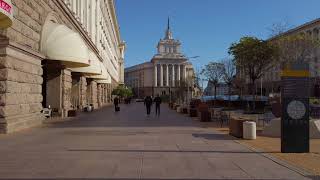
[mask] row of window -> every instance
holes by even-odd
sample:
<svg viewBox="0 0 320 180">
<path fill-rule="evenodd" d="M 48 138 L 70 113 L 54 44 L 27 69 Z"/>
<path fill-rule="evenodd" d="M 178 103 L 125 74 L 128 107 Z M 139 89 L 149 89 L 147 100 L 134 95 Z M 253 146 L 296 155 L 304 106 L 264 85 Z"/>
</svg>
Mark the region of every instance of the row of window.
<svg viewBox="0 0 320 180">
<path fill-rule="evenodd" d="M 116 72 L 118 68 L 118 61 L 117 57 L 119 57 L 119 49 L 117 45 L 120 42 L 117 42 L 116 34 L 114 32 L 114 25 L 112 20 L 111 15 L 108 9 L 109 5 L 105 0 L 63 0 L 69 8 L 74 14 L 76 18 L 82 25 L 84 29 L 88 34 L 96 45 L 99 51 L 102 58 L 108 61 L 111 61 L 111 64 L 107 63 L 107 66 L 112 65 Z"/>
</svg>

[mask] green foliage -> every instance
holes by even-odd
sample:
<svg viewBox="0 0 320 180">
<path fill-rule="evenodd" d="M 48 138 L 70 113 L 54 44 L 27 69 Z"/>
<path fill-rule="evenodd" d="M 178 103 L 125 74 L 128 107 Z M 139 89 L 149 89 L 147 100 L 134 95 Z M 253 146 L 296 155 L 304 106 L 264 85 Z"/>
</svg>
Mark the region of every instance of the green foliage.
<svg viewBox="0 0 320 180">
<path fill-rule="evenodd" d="M 119 86 L 112 91 L 112 95 L 116 95 L 120 97 L 132 97 L 133 95 L 132 89 L 124 86 Z"/>
<path fill-rule="evenodd" d="M 240 70 L 244 71 L 245 75 L 251 80 L 250 89 L 252 90 L 251 92 L 255 101 L 255 90 L 254 85 L 256 80 L 260 78 L 266 71 L 274 66 L 274 62 L 278 55 L 278 47 L 274 45 L 275 44 L 268 41 L 261 40 L 255 37 L 244 37 L 240 39 L 240 41 L 232 44 L 229 49 L 229 54 L 234 55 L 236 67 Z M 255 111 L 255 103 L 253 103 L 253 111 Z"/>
<path fill-rule="evenodd" d="M 259 79 L 263 74 L 266 71 L 273 66 L 273 63 L 278 51 L 275 45 L 267 41 L 261 40 L 255 37 L 244 37 L 240 39 L 240 41 L 232 44 L 229 49 L 229 54 L 233 55 L 235 59 L 235 63 L 237 67 L 243 70 L 249 77 L 252 83 L 257 79 Z"/>
</svg>

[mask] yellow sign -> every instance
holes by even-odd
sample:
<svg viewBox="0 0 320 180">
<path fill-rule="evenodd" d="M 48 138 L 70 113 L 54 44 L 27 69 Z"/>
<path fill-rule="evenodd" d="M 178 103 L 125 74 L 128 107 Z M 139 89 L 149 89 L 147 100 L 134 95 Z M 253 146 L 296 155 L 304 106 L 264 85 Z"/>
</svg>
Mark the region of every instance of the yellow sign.
<svg viewBox="0 0 320 180">
<path fill-rule="evenodd" d="M 306 70 L 284 70 L 281 72 L 281 76 L 286 77 L 308 77 L 310 76 L 310 72 Z"/>
</svg>

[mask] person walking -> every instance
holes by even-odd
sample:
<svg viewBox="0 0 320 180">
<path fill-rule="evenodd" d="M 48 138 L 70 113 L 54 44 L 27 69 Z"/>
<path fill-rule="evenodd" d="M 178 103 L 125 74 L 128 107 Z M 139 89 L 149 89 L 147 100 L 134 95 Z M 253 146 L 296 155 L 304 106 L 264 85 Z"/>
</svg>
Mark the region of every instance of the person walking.
<svg viewBox="0 0 320 180">
<path fill-rule="evenodd" d="M 158 94 L 154 99 L 155 105 L 156 115 L 159 116 L 160 116 L 160 105 L 162 101 L 160 96 Z"/>
<path fill-rule="evenodd" d="M 144 101 L 144 104 L 146 107 L 148 117 L 150 115 L 151 107 L 153 101 L 151 97 L 149 96 L 147 96 Z"/>
<path fill-rule="evenodd" d="M 114 106 L 115 110 L 115 112 L 119 111 L 119 98 L 116 96 L 113 101 Z"/>
</svg>

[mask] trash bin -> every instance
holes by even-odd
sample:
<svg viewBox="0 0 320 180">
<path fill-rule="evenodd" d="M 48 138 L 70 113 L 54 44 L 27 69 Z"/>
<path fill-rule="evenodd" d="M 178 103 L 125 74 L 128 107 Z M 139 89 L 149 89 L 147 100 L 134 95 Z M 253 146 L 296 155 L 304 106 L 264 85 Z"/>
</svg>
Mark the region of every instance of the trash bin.
<svg viewBox="0 0 320 180">
<path fill-rule="evenodd" d="M 247 122 L 243 122 L 243 138 L 246 139 L 252 140 L 256 139 L 256 123 L 251 121 L 245 121 Z"/>
</svg>

